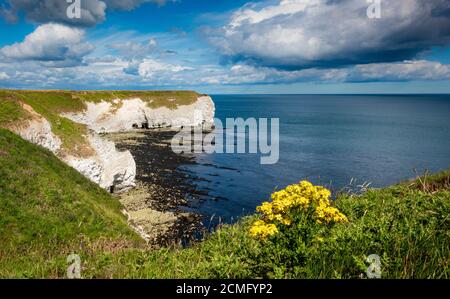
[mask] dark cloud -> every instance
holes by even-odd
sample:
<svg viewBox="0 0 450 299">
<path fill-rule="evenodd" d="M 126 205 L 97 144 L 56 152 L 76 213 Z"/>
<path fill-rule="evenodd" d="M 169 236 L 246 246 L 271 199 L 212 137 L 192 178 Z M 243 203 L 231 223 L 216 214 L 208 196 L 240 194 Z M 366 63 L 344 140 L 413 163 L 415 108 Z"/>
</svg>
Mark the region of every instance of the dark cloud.
<svg viewBox="0 0 450 299">
<path fill-rule="evenodd" d="M 4 19 L 9 23 L 17 23 L 19 19 L 16 13 L 11 10 L 12 9 L 7 9 L 3 6 L 1 6 L 0 9 L 0 17 Z"/>
<path fill-rule="evenodd" d="M 9 16 L 8 21 L 17 21 L 17 15 L 22 12 L 24 13 L 26 20 L 37 23 L 42 23 L 53 22 L 81 26 L 92 26 L 105 20 L 105 16 L 106 4 L 102 1 L 97 0 L 81 1 L 81 19 L 74 18 L 72 19 L 68 17 L 67 10 L 71 3 L 68 3 L 64 0 L 42 0 L 38 1 L 34 0 L 8 0 L 8 6 L 3 6 L 1 9 L 3 16 Z"/>
<path fill-rule="evenodd" d="M 0 6 L 0 16 L 9 22 L 13 23 L 18 22 L 18 13 L 24 13 L 26 20 L 37 23 L 43 23 L 52 22 L 85 27 L 93 26 L 104 21 L 106 16 L 106 9 L 131 10 L 146 2 L 152 2 L 162 5 L 168 0 L 81 0 L 81 19 L 74 18 L 72 19 L 67 16 L 67 9 L 71 4 L 64 0 L 7 0 L 7 5 Z"/>
<path fill-rule="evenodd" d="M 171 55 L 178 54 L 178 52 L 173 50 L 166 50 L 162 52 L 165 54 Z"/>
<path fill-rule="evenodd" d="M 366 12 L 370 3 L 359 0 L 323 0 L 309 1 L 289 0 L 275 1 L 271 0 L 248 5 L 235 12 L 227 25 L 210 37 L 211 42 L 217 46 L 228 60 L 234 63 L 243 61 L 252 64 L 291 70 L 314 67 L 325 68 L 371 63 L 395 62 L 412 59 L 434 46 L 442 46 L 450 44 L 450 1 L 446 0 L 381 0 L 381 19 L 369 19 Z"/>
<path fill-rule="evenodd" d="M 450 17 L 450 2 L 447 0 L 437 0 L 435 5 L 432 9 L 431 12 L 433 17 Z"/>
</svg>

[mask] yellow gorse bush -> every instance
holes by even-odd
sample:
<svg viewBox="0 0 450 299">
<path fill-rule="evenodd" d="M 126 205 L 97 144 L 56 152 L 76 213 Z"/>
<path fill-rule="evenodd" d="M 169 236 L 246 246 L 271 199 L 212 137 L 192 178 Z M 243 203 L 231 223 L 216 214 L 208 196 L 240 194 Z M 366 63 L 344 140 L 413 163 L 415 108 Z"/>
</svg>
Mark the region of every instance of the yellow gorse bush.
<svg viewBox="0 0 450 299">
<path fill-rule="evenodd" d="M 262 220 L 259 220 L 254 222 L 250 230 L 250 232 L 253 236 L 257 236 L 263 239 L 267 238 L 267 237 L 275 234 L 278 233 L 278 229 L 275 224 L 272 223 L 268 224 Z"/>
<path fill-rule="evenodd" d="M 301 181 L 299 184 L 291 185 L 280 191 L 274 192 L 271 196 L 271 202 L 265 202 L 260 206 L 256 210 L 262 214 L 262 219 L 254 222 L 250 229 L 250 234 L 254 237 L 261 239 L 265 239 L 278 233 L 278 229 L 277 225 L 282 225 L 289 226 L 292 222 L 291 216 L 293 211 L 304 213 L 314 221 L 319 224 L 342 223 L 348 222 L 348 218 L 336 208 L 331 206 L 331 199 L 330 201 L 331 192 L 327 189 L 321 186 L 315 186 L 307 181 Z"/>
</svg>

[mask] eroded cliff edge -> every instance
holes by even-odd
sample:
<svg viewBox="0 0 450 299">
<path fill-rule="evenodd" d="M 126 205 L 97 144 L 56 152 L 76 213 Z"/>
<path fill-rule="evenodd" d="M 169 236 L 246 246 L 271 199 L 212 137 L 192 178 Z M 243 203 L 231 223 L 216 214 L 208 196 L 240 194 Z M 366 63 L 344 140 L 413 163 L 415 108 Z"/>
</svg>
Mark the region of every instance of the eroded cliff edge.
<svg viewBox="0 0 450 299">
<path fill-rule="evenodd" d="M 27 140 L 50 150 L 63 161 L 77 170 L 88 178 L 102 187 L 112 192 L 120 192 L 128 190 L 135 186 L 136 164 L 129 151 L 118 151 L 114 143 L 101 137 L 99 133 L 111 133 L 132 131 L 138 128 L 179 128 L 185 126 L 197 126 L 212 127 L 215 107 L 211 97 L 190 92 L 86 92 L 48 91 L 42 92 L 0 91 L 0 100 L 3 107 L 1 112 L 7 114 L 8 109 L 12 111 L 10 120 L 5 120 L 5 114 L 0 121 L 0 126 L 5 127 Z"/>
</svg>

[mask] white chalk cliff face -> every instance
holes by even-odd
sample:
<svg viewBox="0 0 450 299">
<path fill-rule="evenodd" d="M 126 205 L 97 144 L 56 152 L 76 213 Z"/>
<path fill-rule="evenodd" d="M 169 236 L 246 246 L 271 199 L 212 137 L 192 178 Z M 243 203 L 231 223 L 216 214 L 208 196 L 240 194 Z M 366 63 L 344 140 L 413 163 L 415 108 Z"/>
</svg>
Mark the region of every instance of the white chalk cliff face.
<svg viewBox="0 0 450 299">
<path fill-rule="evenodd" d="M 11 130 L 26 140 L 50 150 L 62 160 L 105 189 L 116 192 L 125 191 L 135 186 L 136 164 L 130 152 L 117 150 L 114 143 L 101 138 L 98 133 L 124 132 L 134 130 L 136 126 L 150 128 L 161 127 L 202 126 L 206 128 L 212 126 L 215 110 L 211 97 L 201 96 L 194 104 L 181 106 L 173 110 L 163 107 L 151 110 L 140 98 L 125 100 L 116 100 L 114 105 L 107 102 L 95 103 L 87 103 L 87 109 L 80 113 L 64 114 L 63 116 L 68 118 L 75 122 L 86 125 L 90 131 L 87 140 L 94 153 L 92 156 L 81 158 L 61 153 L 62 141 L 51 131 L 51 124 L 43 117 L 34 111 L 30 106 L 23 104 L 24 109 L 28 111 L 32 118 L 19 126 L 13 126 Z M 119 109 L 114 108 L 116 104 Z"/>
<path fill-rule="evenodd" d="M 116 100 L 112 102 L 87 103 L 87 110 L 80 113 L 72 113 L 64 114 L 64 116 L 78 123 L 84 124 L 97 133 L 107 133 L 124 132 L 132 130 L 136 127 L 143 128 L 150 128 L 167 127 L 178 128 L 184 126 L 203 126 L 207 128 L 212 126 L 214 122 L 215 107 L 212 99 L 208 96 L 202 96 L 194 103 L 190 105 L 183 105 L 179 106 L 175 109 L 171 109 L 164 107 L 153 109 L 148 107 L 146 103 L 138 98 L 123 100 Z"/>
<path fill-rule="evenodd" d="M 30 142 L 41 146 L 48 149 L 56 154 L 60 149 L 62 142 L 57 136 L 53 134 L 51 128 L 51 124 L 43 117 L 39 114 L 34 111 L 33 108 L 26 104 L 22 104 L 23 109 L 28 112 L 31 117 L 25 124 L 19 124 L 15 126 L 11 127 L 11 130 L 24 139 Z"/>
<path fill-rule="evenodd" d="M 88 178 L 102 187 L 112 192 L 118 192 L 125 191 L 135 186 L 136 164 L 133 157 L 129 151 L 118 151 L 113 142 L 103 139 L 96 135 L 92 134 L 88 137 L 89 143 L 96 154 L 87 158 L 80 158 L 72 156 L 64 157 L 63 160 Z"/>
</svg>

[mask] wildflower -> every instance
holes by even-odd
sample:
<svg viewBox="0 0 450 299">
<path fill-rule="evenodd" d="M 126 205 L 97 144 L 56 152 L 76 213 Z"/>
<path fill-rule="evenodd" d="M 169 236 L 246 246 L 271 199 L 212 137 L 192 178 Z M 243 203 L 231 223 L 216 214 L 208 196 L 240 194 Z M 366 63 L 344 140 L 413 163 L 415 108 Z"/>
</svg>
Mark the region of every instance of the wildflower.
<svg viewBox="0 0 450 299">
<path fill-rule="evenodd" d="M 301 181 L 300 183 L 286 187 L 285 189 L 275 192 L 271 195 L 271 201 L 262 203 L 256 210 L 262 214 L 262 219 L 255 222 L 250 230 L 252 236 L 264 239 L 277 233 L 278 229 L 277 225 L 291 226 L 292 222 L 292 216 L 296 213 L 304 213 L 310 220 L 320 224 L 343 223 L 348 222 L 348 218 L 337 209 L 333 207 L 330 199 L 331 193 L 329 190 L 321 186 L 315 186 L 307 181 Z"/>
<path fill-rule="evenodd" d="M 267 237 L 275 235 L 278 231 L 277 227 L 273 224 L 266 224 L 263 220 L 259 220 L 254 223 L 250 229 L 250 234 L 254 237 L 256 237 L 262 239 L 266 239 Z"/>
<path fill-rule="evenodd" d="M 316 217 L 316 222 L 320 224 L 324 222 L 328 224 L 332 222 L 337 223 L 343 223 L 348 222 L 348 221 L 347 217 L 343 214 L 336 208 L 326 205 L 319 205 L 316 209 L 314 215 L 315 219 Z"/>
<path fill-rule="evenodd" d="M 272 214 L 272 205 L 268 202 L 264 202 L 261 206 L 257 207 L 257 211 L 261 212 L 262 213 L 267 215 Z"/>
</svg>

